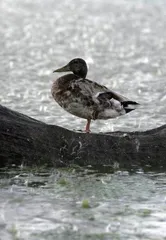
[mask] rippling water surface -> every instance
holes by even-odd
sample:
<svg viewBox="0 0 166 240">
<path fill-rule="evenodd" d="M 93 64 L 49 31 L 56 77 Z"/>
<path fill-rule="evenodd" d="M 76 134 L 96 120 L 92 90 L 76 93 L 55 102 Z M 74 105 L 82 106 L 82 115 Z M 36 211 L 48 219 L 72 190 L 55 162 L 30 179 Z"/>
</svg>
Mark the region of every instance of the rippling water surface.
<svg viewBox="0 0 166 240">
<path fill-rule="evenodd" d="M 116 172 L 113 174 L 103 174 L 81 169 L 78 171 L 73 170 L 49 171 L 22 170 L 18 171 L 13 169 L 9 171 L 1 170 L 0 175 L 0 228 L 1 234 L 0 239 L 38 240 L 71 239 L 87 239 L 116 240 L 159 239 L 166 239 L 166 177 L 165 173 L 151 173 L 145 174 L 140 172 L 133 174 L 126 172 Z M 89 204 L 89 208 L 84 208 L 83 203 L 86 199 Z"/>
<path fill-rule="evenodd" d="M 1 49 L 0 62 L 0 81 L 1 85 L 0 92 L 0 103 L 48 123 L 60 125 L 72 129 L 80 129 L 85 125 L 85 121 L 75 117 L 66 112 L 57 105 L 51 97 L 50 90 L 53 80 L 57 78 L 60 74 L 53 74 L 52 70 L 65 64 L 74 57 L 81 57 L 87 60 L 89 67 L 89 78 L 105 85 L 127 96 L 132 99 L 141 103 L 141 109 L 131 113 L 118 119 L 105 121 L 97 121 L 92 124 L 92 131 L 100 131 L 145 129 L 159 126 L 165 123 L 166 85 L 166 57 L 165 53 L 166 43 L 166 22 L 165 13 L 166 1 L 120 0 L 116 1 L 102 0 L 81 0 L 77 1 L 71 0 L 63 0 L 59 1 L 55 0 L 38 0 L 34 1 L 30 0 L 6 0 L 0 2 L 0 19 L 1 23 L 0 28 L 1 35 L 0 42 Z"/>
<path fill-rule="evenodd" d="M 52 98 L 50 92 L 52 82 L 61 74 L 52 74 L 54 69 L 64 65 L 73 58 L 82 57 L 88 62 L 89 68 L 88 78 L 104 84 L 134 100 L 142 103 L 140 109 L 118 119 L 104 121 L 97 121 L 92 124 L 92 131 L 131 130 L 144 130 L 165 124 L 166 108 L 166 53 L 166 1 L 162 0 L 81 0 L 77 1 L 71 0 L 23 0 L 1 0 L 0 5 L 0 100 L 1 104 L 29 115 L 50 124 L 55 124 L 72 129 L 82 129 L 85 121 L 72 116 L 59 107 Z M 112 174 L 101 174 L 87 170 L 74 170 L 64 171 L 21 169 L 1 169 L 0 176 L 0 240 L 15 240 L 90 239 L 119 239 L 123 240 L 152 239 L 166 239 L 166 178 L 165 173 L 141 173 L 116 172 Z M 82 200 L 88 200 L 90 208 L 82 208 Z"/>
</svg>

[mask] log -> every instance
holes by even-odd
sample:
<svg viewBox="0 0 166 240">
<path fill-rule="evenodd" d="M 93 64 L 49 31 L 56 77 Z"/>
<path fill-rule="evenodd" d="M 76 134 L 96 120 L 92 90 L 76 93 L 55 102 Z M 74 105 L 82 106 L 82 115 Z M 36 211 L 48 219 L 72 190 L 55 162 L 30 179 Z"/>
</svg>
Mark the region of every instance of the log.
<svg viewBox="0 0 166 240">
<path fill-rule="evenodd" d="M 60 167 L 68 167 L 74 164 L 81 166 L 91 166 L 95 168 L 103 169 L 107 170 L 112 168 L 127 169 L 143 168 L 166 169 L 166 124 L 158 128 L 142 132 L 122 132 L 100 133 L 99 134 L 93 133 L 88 134 L 86 133 L 71 131 L 55 125 L 49 125 L 12 110 L 0 105 L 0 167 L 4 167 L 14 165 L 19 166 L 22 164 L 28 166 L 37 166 Z"/>
</svg>

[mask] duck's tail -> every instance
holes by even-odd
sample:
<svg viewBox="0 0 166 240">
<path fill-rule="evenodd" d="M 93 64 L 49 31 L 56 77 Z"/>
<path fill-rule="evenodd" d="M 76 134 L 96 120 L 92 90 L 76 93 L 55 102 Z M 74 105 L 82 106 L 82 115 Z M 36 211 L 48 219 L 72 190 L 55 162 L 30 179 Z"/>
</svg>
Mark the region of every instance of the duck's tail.
<svg viewBox="0 0 166 240">
<path fill-rule="evenodd" d="M 126 112 L 127 113 L 134 110 L 139 106 L 137 105 L 141 105 L 140 104 L 134 101 L 125 101 L 121 102 L 121 103 Z"/>
</svg>

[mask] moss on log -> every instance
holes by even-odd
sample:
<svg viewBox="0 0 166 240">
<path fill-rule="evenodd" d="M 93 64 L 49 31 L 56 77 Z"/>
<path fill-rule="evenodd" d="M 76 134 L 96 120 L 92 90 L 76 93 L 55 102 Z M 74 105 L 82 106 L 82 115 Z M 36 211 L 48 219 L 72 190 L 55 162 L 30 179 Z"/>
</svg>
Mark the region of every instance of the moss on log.
<svg viewBox="0 0 166 240">
<path fill-rule="evenodd" d="M 37 165 L 36 166 L 44 165 L 52 167 L 70 166 L 72 164 L 83 166 L 87 166 L 88 165 L 100 167 L 107 166 L 118 166 L 121 168 L 130 169 L 134 167 L 139 168 L 144 168 L 149 166 L 156 169 L 166 169 L 166 125 L 150 130 L 143 132 L 123 132 L 101 133 L 98 134 L 94 133 L 89 134 L 71 131 L 55 125 L 48 125 L 15 111 L 13 111 L 0 105 L 0 167 L 8 166 L 12 164 L 19 165 L 23 164 L 29 166 Z"/>
</svg>

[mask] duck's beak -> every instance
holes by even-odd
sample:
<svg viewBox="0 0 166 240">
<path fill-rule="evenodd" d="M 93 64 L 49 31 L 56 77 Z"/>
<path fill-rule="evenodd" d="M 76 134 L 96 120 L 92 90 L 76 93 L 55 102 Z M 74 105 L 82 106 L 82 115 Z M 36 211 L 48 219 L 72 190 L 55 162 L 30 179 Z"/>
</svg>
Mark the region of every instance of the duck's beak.
<svg viewBox="0 0 166 240">
<path fill-rule="evenodd" d="M 56 72 L 64 72 L 71 71 L 69 65 L 68 64 L 63 67 L 55 70 L 54 69 L 53 73 Z"/>
</svg>

